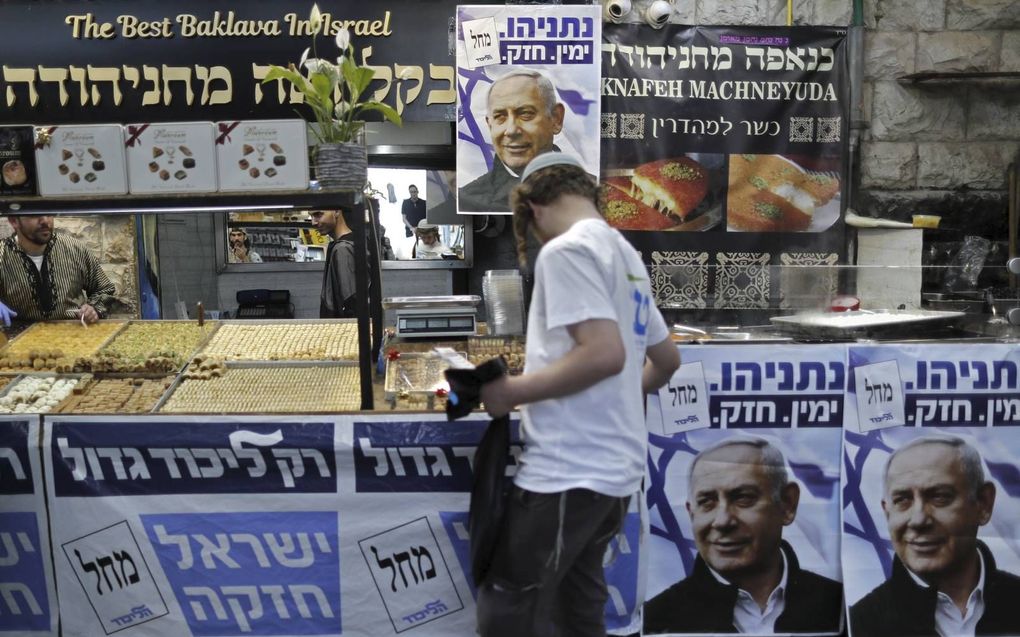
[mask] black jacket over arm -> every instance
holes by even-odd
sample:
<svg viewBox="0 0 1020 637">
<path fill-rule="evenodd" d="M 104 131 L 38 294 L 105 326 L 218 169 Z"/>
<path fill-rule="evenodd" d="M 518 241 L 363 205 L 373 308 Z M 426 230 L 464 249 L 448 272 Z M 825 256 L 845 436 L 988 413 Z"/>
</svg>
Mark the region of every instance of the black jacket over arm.
<svg viewBox="0 0 1020 637">
<path fill-rule="evenodd" d="M 648 601 L 644 609 L 644 634 L 671 633 L 738 633 L 733 621 L 734 609 L 738 595 L 738 586 L 722 584 L 715 578 L 699 555 L 696 559 L 692 574 Z M 803 633 L 810 634 L 837 633 L 841 630 L 843 605 L 843 591 L 840 583 L 801 568 L 792 547 L 783 540 L 781 547 L 786 557 L 788 570 L 784 610 L 775 623 L 775 633 Z"/>
<path fill-rule="evenodd" d="M 890 578 L 852 606 L 850 610 L 850 628 L 852 637 L 937 637 L 935 614 L 937 603 L 937 589 L 930 587 L 926 588 L 916 583 L 898 557 L 895 557 Z M 1020 635 L 1020 577 L 997 569 L 992 554 L 985 544 L 979 541 L 978 548 L 984 560 L 985 574 L 984 596 L 985 610 L 976 627 L 976 635 Z"/>
</svg>

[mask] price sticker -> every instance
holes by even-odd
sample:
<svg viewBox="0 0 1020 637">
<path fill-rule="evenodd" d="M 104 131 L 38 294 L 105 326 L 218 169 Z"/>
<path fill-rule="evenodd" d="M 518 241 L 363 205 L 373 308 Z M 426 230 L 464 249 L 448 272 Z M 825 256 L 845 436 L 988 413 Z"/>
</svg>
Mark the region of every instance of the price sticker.
<svg viewBox="0 0 1020 637">
<path fill-rule="evenodd" d="M 859 427 L 861 432 L 866 432 L 886 428 L 905 425 L 905 407 L 900 372 L 897 361 L 891 360 L 854 368 Z"/>
<path fill-rule="evenodd" d="M 487 17 L 463 22 L 462 27 L 464 38 L 466 57 L 466 63 L 469 68 L 475 68 L 500 63 L 499 38 L 494 17 Z"/>
<path fill-rule="evenodd" d="M 699 361 L 687 364 L 682 364 L 665 386 L 658 391 L 661 408 L 663 427 L 666 436 L 693 430 L 710 427 L 709 401 L 702 362 Z"/>
</svg>

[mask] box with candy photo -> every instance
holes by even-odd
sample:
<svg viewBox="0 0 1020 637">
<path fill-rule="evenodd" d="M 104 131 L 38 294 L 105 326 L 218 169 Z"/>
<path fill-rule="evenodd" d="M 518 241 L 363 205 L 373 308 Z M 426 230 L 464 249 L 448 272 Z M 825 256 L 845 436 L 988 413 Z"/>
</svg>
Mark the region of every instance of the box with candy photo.
<svg viewBox="0 0 1020 637">
<path fill-rule="evenodd" d="M 128 193 L 122 126 L 115 124 L 100 125 L 42 126 L 36 129 L 35 157 L 39 176 L 39 193 L 44 196 L 113 195 Z"/>
<path fill-rule="evenodd" d="M 214 157 L 214 128 L 212 122 L 188 122 L 184 123 L 149 123 L 131 124 L 125 127 L 125 146 L 127 150 L 129 183 L 131 194 L 202 192 L 213 192 L 219 189 Z"/>
<path fill-rule="evenodd" d="M 215 140 L 220 191 L 277 190 L 302 190 L 308 188 L 308 152 L 306 136 L 306 123 L 302 120 L 255 120 L 251 121 L 226 121 L 217 123 Z"/>
<path fill-rule="evenodd" d="M 36 171 L 33 149 L 33 129 L 29 126 L 5 126 L 0 128 L 0 195 L 19 196 L 31 196 L 36 194 L 36 183 L 35 179 Z"/>
</svg>

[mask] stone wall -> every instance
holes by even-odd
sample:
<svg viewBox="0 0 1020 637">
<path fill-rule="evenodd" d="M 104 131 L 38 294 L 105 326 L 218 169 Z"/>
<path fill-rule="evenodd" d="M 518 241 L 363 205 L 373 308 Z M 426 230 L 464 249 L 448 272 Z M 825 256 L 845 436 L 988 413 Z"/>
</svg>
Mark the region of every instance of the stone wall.
<svg viewBox="0 0 1020 637">
<path fill-rule="evenodd" d="M 1003 240 L 1007 237 L 1006 169 L 1020 150 L 1020 80 L 939 80 L 916 83 L 898 82 L 896 77 L 921 72 L 1020 72 L 1020 5 L 1014 0 L 869 0 L 865 6 L 865 119 L 871 126 L 865 131 L 860 165 L 861 211 L 903 220 L 916 211 L 943 215 L 944 225 Z"/>
<path fill-rule="evenodd" d="M 906 220 L 919 211 L 943 215 L 945 225 L 1004 240 L 1006 236 L 1006 169 L 1020 149 L 1020 80 L 956 80 L 916 83 L 899 82 L 896 78 L 917 72 L 1020 72 L 1020 3 L 1016 0 L 864 0 L 864 64 L 862 140 L 854 206 L 860 213 Z M 682 0 L 672 21 L 683 24 L 786 25 L 786 2 L 779 0 Z M 794 0 L 794 25 L 849 25 L 852 18 L 852 0 Z M 626 21 L 638 22 L 650 0 L 636 0 Z"/>
<path fill-rule="evenodd" d="M 58 232 L 66 233 L 87 245 L 100 261 L 101 266 L 116 287 L 116 294 L 119 301 L 109 308 L 111 316 L 119 318 L 136 318 L 138 313 L 137 267 L 137 256 L 135 242 L 135 221 L 132 215 L 90 215 L 86 216 L 57 216 L 55 222 L 55 227 Z M 0 224 L 0 239 L 11 235 L 11 226 L 5 221 Z"/>
</svg>

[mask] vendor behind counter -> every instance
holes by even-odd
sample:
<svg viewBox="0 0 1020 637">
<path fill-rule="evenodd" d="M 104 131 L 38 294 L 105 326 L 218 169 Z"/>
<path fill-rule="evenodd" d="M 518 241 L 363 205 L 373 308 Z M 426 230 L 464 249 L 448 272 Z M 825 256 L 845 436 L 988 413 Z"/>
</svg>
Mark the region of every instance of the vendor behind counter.
<svg viewBox="0 0 1020 637">
<path fill-rule="evenodd" d="M 55 217 L 51 215 L 9 215 L 8 220 L 14 234 L 0 242 L 0 322 L 9 327 L 13 320 L 29 323 L 42 320 L 79 319 L 86 323 L 94 323 L 107 315 L 108 304 L 114 299 L 115 287 L 101 268 L 98 260 L 84 244 L 54 230 Z"/>
</svg>

